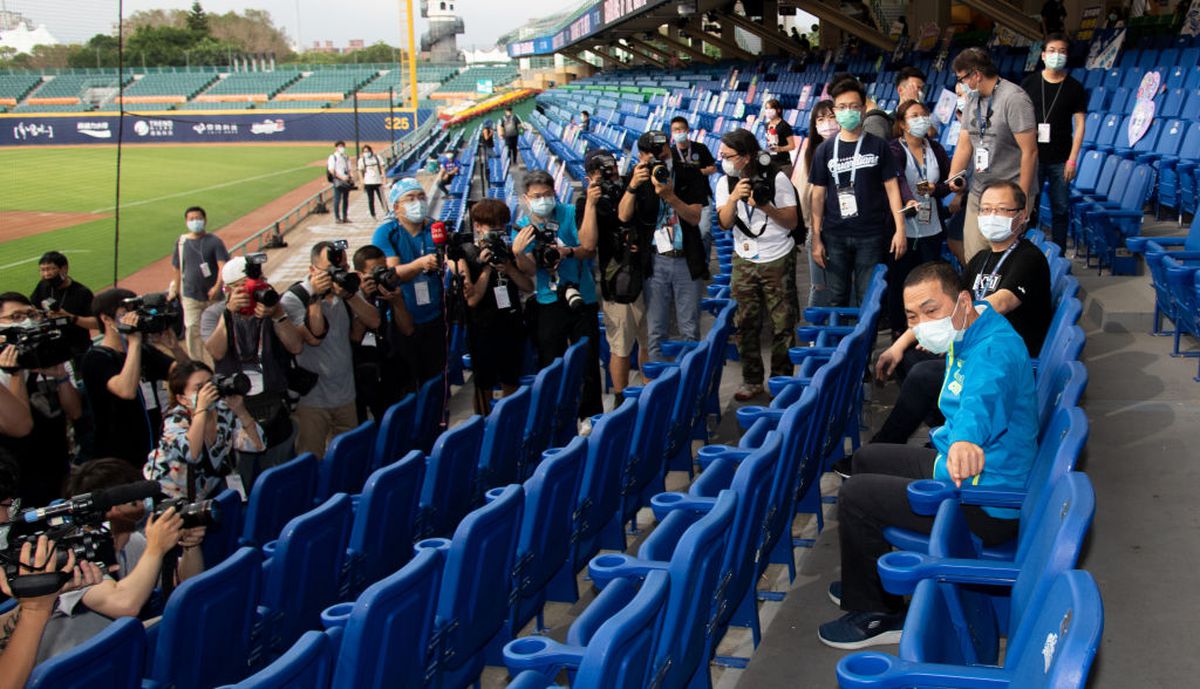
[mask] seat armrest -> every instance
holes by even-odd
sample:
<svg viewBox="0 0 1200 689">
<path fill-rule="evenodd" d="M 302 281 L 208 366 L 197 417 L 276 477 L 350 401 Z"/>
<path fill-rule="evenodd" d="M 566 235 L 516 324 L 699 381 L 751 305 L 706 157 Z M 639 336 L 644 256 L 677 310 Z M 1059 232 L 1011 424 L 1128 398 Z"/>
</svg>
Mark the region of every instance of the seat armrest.
<svg viewBox="0 0 1200 689">
<path fill-rule="evenodd" d="M 685 493 L 675 492 L 658 493 L 651 498 L 651 508 L 657 520 L 663 521 L 670 512 L 683 511 L 697 513 L 706 513 L 711 511 L 717 502 L 716 498 L 697 497 Z"/>
<path fill-rule="evenodd" d="M 905 551 L 894 551 L 884 555 L 877 560 L 878 571 L 884 587 L 888 592 L 898 595 L 909 595 L 915 590 L 917 583 L 925 579 L 932 579 L 959 584 L 1010 587 L 1015 584 L 1021 568 L 1014 563 L 985 560 L 934 557 L 924 553 Z"/>
<path fill-rule="evenodd" d="M 907 491 L 910 507 L 915 514 L 934 516 L 943 500 L 956 500 L 963 504 L 1003 508 L 1020 509 L 1027 493 L 1023 491 L 973 487 L 961 488 L 954 486 L 953 482 L 928 479 L 915 480 L 908 485 Z"/>
<path fill-rule="evenodd" d="M 543 636 L 531 636 L 513 640 L 504 646 L 503 651 L 504 663 L 513 677 L 524 671 L 533 671 L 550 678 L 555 677 L 564 668 L 574 669 L 579 667 L 586 651 L 585 647 L 563 644 Z M 547 680 L 547 685 L 552 684 L 551 680 Z"/>
<path fill-rule="evenodd" d="M 950 665 L 904 661 L 893 655 L 870 651 L 855 653 L 842 658 L 837 664 L 837 682 L 840 689 L 896 689 L 915 686 L 934 686 L 949 689 L 1009 689 L 1011 684 L 1009 677 L 1004 670 L 995 667 Z"/>
<path fill-rule="evenodd" d="M 697 452 L 697 460 L 700 465 L 702 470 L 707 469 L 708 466 L 719 459 L 727 459 L 739 463 L 751 454 L 754 450 L 750 449 L 725 445 L 708 445 L 700 448 Z"/>
<path fill-rule="evenodd" d="M 664 571 L 668 569 L 669 563 L 655 560 L 644 560 L 633 556 L 622 554 L 604 554 L 594 557 L 588 564 L 589 575 L 598 589 L 603 590 L 612 580 L 620 578 L 628 578 L 641 579 L 653 571 Z"/>
</svg>

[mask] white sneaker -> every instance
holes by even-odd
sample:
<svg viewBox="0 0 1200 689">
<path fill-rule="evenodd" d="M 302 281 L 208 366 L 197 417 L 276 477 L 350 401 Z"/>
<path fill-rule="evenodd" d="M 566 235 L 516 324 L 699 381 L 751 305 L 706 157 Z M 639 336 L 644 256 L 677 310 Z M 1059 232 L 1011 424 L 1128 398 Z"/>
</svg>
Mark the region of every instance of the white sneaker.
<svg viewBox="0 0 1200 689">
<path fill-rule="evenodd" d="M 586 418 L 578 422 L 578 435 L 584 437 L 589 436 L 592 431 L 592 423 L 590 419 Z"/>
</svg>

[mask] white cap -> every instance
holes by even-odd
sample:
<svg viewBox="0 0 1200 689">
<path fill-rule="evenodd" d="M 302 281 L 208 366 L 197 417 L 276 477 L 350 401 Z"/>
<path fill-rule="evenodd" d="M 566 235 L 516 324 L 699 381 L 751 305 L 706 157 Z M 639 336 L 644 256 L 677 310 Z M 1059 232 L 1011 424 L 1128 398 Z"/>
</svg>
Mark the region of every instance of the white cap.
<svg viewBox="0 0 1200 689">
<path fill-rule="evenodd" d="M 246 277 L 245 271 L 247 263 L 243 256 L 237 256 L 229 259 L 225 264 L 222 269 L 221 277 L 224 284 L 230 284 Z"/>
</svg>

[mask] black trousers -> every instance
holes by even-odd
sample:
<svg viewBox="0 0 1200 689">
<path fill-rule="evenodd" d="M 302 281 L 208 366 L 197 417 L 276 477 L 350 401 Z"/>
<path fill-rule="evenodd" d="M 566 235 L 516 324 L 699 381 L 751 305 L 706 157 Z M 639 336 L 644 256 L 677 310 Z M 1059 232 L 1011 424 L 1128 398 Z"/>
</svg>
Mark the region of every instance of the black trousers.
<svg viewBox="0 0 1200 689">
<path fill-rule="evenodd" d="M 378 198 L 381 210 L 386 213 L 387 209 L 387 205 L 384 199 L 381 185 L 377 184 L 364 184 L 364 191 L 366 192 L 368 203 L 369 213 L 373 219 L 376 218 L 375 203 L 376 198 Z"/>
<path fill-rule="evenodd" d="M 913 514 L 908 501 L 907 486 L 912 480 L 932 478 L 935 450 L 907 445 L 875 444 L 864 447 L 854 455 L 853 475 L 842 484 L 838 500 L 839 535 L 842 570 L 842 609 L 847 611 L 900 612 L 903 608 L 903 597 L 889 594 L 883 589 L 877 568 L 877 559 L 892 549 L 882 533 L 887 526 L 927 534 L 933 529 L 933 517 Z M 990 516 L 979 506 L 964 506 L 964 515 L 971 530 L 988 546 L 1006 542 L 1017 536 L 1018 520 L 1000 519 Z"/>
<path fill-rule="evenodd" d="M 941 254 L 941 246 L 945 239 L 945 232 L 940 232 L 933 236 L 917 239 L 907 238 L 907 252 L 899 259 L 893 259 L 889 253 L 887 278 L 888 286 L 885 300 L 889 326 L 896 335 L 903 333 L 906 328 L 906 316 L 903 301 L 903 285 L 906 278 L 913 269 L 921 264 L 939 259 Z"/>
<path fill-rule="evenodd" d="M 518 147 L 519 137 L 515 136 L 513 137 L 505 137 L 505 143 L 508 149 L 510 158 L 510 165 L 515 166 L 519 163 L 518 152 Z"/>
<path fill-rule="evenodd" d="M 599 348 L 599 304 L 587 304 L 577 311 L 573 311 L 560 299 L 552 304 L 539 304 L 537 308 L 535 345 L 538 353 L 540 367 L 549 366 L 554 359 L 563 355 L 568 347 L 584 337 L 589 337 L 589 353 L 584 370 L 582 395 L 578 417 L 584 419 L 603 412 L 601 394 Z"/>
<path fill-rule="evenodd" d="M 924 421 L 934 425 L 941 425 L 942 419 L 937 403 L 945 374 L 945 358 L 911 350 L 905 357 L 905 362 L 899 368 L 907 373 L 902 379 L 900 393 L 891 412 L 870 442 L 875 443 L 887 443 L 904 444 Z"/>
<path fill-rule="evenodd" d="M 444 315 L 429 322 L 415 325 L 413 334 L 403 337 L 402 344 L 410 365 L 412 377 L 416 382 L 417 386 L 445 371 L 447 359 L 446 321 Z"/>
</svg>

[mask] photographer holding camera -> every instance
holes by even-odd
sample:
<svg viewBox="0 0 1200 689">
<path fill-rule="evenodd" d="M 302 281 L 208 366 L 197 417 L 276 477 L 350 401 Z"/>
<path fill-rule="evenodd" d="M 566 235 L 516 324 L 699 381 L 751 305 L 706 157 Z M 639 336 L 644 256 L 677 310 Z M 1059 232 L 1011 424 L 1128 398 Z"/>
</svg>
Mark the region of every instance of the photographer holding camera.
<svg viewBox="0 0 1200 689">
<path fill-rule="evenodd" d="M 675 165 L 666 134 L 658 130 L 642 134 L 637 143 L 639 162 L 633 171 L 617 214 L 622 222 L 632 222 L 642 232 L 653 237 L 646 301 L 649 357 L 654 360 L 661 359 L 660 343 L 669 336 L 671 306 L 674 301 L 675 320 L 681 337 L 686 340 L 699 341 L 699 304 L 704 282 L 709 276 L 707 257 L 698 224 L 708 199 L 709 189 L 707 182 L 696 167 L 689 165 Z"/>
<path fill-rule="evenodd" d="M 490 410 L 493 389 L 498 385 L 506 397 L 518 389 L 526 338 L 526 330 L 520 307 L 520 291 L 534 291 L 533 280 L 516 268 L 513 254 L 507 243 L 507 231 L 511 218 L 507 204 L 495 199 L 483 199 L 474 204 L 470 211 L 474 242 L 461 246 L 462 254 L 452 267 L 463 280 L 463 295 L 467 305 L 468 347 L 470 351 L 475 391 L 474 409 L 477 414 L 486 415 Z"/>
<path fill-rule="evenodd" d="M 386 253 L 388 266 L 394 270 L 400 281 L 405 304 L 414 324 L 414 332 L 403 339 L 403 348 L 407 353 L 413 373 L 419 384 L 440 374 L 446 369 L 447 343 L 446 308 L 442 275 L 444 260 L 440 248 L 434 244 L 428 219 L 428 204 L 425 189 L 414 178 L 403 178 L 393 184 L 390 195 L 395 217 L 376 228 L 371 243 Z"/>
<path fill-rule="evenodd" d="M 96 584 L 62 594 L 41 640 L 36 659 L 41 662 L 71 649 L 96 635 L 117 617 L 140 616 L 158 586 L 163 583 L 164 564 L 173 563 L 167 585 L 173 585 L 201 573 L 205 567 L 201 548 L 206 528 L 198 524 L 186 529 L 186 520 L 172 507 L 147 514 L 144 499 L 111 506 L 104 513 L 85 520 L 108 523 L 115 560 L 102 580 Z M 73 496 L 121 487 L 140 480 L 139 473 L 122 460 L 108 458 L 89 461 L 80 466 L 70 480 L 67 493 Z M 144 518 L 144 528 L 138 529 Z"/>
<path fill-rule="evenodd" d="M 787 352 L 793 341 L 793 328 L 797 317 L 795 300 L 791 298 L 794 287 L 793 230 L 799 223 L 796 191 L 784 173 L 776 170 L 769 153 L 762 151 L 755 135 L 744 129 L 737 129 L 722 136 L 719 154 L 726 177 L 717 183 L 715 202 L 721 227 L 734 230 L 734 254 L 731 292 L 738 305 L 736 319 L 738 351 L 743 363 L 743 383 L 734 398 L 743 402 L 763 393 L 764 371 L 760 340 L 764 317 L 770 320 L 772 333 L 771 352 L 771 375 L 791 375 L 793 367 Z"/>
<path fill-rule="evenodd" d="M 216 374 L 224 377 L 245 374 L 251 385 L 244 398 L 246 408 L 262 429 L 266 451 L 260 452 L 239 451 L 237 461 L 238 470 L 245 486 L 250 487 L 260 472 L 293 457 L 294 427 L 288 405 L 288 385 L 287 370 L 290 358 L 303 350 L 304 341 L 298 327 L 291 323 L 283 309 L 280 294 L 262 277 L 262 267 L 266 260 L 265 253 L 232 257 L 222 270 L 226 301 L 209 307 L 204 313 L 201 322 L 201 331 Z"/>
<path fill-rule="evenodd" d="M 171 308 L 162 293 L 140 297 L 126 289 L 116 288 L 100 292 L 93 301 L 92 311 L 99 318 L 103 339 L 86 353 L 82 362 L 82 377 L 91 403 L 95 424 L 93 456 L 121 458 L 139 471 L 157 441 L 161 422 L 158 381 L 166 380 L 171 364 L 176 361 L 186 362 L 191 360 L 178 340 L 172 327 L 179 319 L 178 311 Z"/>
<path fill-rule="evenodd" d="M 67 256 L 57 251 L 48 251 L 39 258 L 40 280 L 29 297 L 29 301 L 43 310 L 51 317 L 66 317 L 71 319 L 70 325 L 65 328 L 71 346 L 73 363 L 77 373 L 82 356 L 91 346 L 90 330 L 99 329 L 98 320 L 92 315 L 91 308 L 94 295 L 90 289 L 70 277 Z"/>
<path fill-rule="evenodd" d="M 347 265 L 346 240 L 316 242 L 310 253 L 309 277 L 291 286 L 282 297 L 281 302 L 292 324 L 298 328 L 304 342 L 303 350 L 295 357 L 298 365 L 317 375 L 316 383 L 299 401 L 295 413 L 298 429 L 296 452 L 312 452 L 321 458 L 331 438 L 357 426 L 357 414 L 351 339 L 351 319 L 356 317 L 372 329 L 379 327 L 379 313 L 358 294 L 361 280 Z"/>
<path fill-rule="evenodd" d="M 623 390 L 628 386 L 634 343 L 638 345 L 640 359 L 645 362 L 649 356 L 644 290 L 644 281 L 650 267 L 649 233 L 641 231 L 635 224 L 621 222 L 616 212 L 626 187 L 618 173 L 617 162 L 612 153 L 603 149 L 594 149 L 585 156 L 584 163 L 588 186 L 585 195 L 576 201 L 576 219 L 580 228 L 585 228 L 596 236 L 605 333 L 610 352 L 609 369 L 617 406 L 623 399 Z"/>
<path fill-rule="evenodd" d="M 230 487 L 239 488 L 241 479 L 233 472 L 232 450 L 262 453 L 266 448 L 261 427 L 246 408 L 242 397 L 251 389 L 250 379 L 242 373 L 214 378 L 212 370 L 201 362 L 187 362 L 174 365 L 167 382 L 172 405 L 164 418 L 162 434 L 157 449 L 148 456 L 143 472 L 146 479 L 159 482 L 165 495 L 171 498 L 185 498 L 190 501 L 212 499 L 226 486 L 225 476 L 234 477 Z M 247 490 L 242 485 L 240 492 L 244 495 Z"/>
<path fill-rule="evenodd" d="M 30 505 L 44 505 L 60 497 L 69 470 L 71 449 L 68 436 L 68 425 L 81 417 L 83 409 L 82 400 L 67 371 L 65 362 L 72 355 L 64 325 L 56 330 L 42 331 L 48 339 L 14 361 L 4 362 L 0 356 L 0 385 L 14 392 L 14 396 L 27 401 L 32 420 L 31 432 L 20 438 L 0 437 L 0 443 L 19 459 L 21 480 L 18 494 L 24 503 Z M 15 330 L 25 333 L 38 332 L 39 326 L 45 325 L 43 314 L 18 292 L 0 293 L 0 336 L 7 337 Z M 28 364 L 41 365 L 37 368 L 22 366 L 22 358 L 29 358 Z"/>
<path fill-rule="evenodd" d="M 387 267 L 387 257 L 379 247 L 367 244 L 355 252 L 352 263 L 362 282 L 361 296 L 378 311 L 379 326 L 371 329 L 360 319 L 355 318 L 351 329 L 351 342 L 357 392 L 356 403 L 359 422 L 366 421 L 368 410 L 376 420 L 381 420 L 388 407 L 416 388 L 409 363 L 402 345 L 402 338 L 414 333 L 413 320 L 405 305 L 399 279 L 394 270 Z"/>
<path fill-rule="evenodd" d="M 603 411 L 599 371 L 599 325 L 596 292 L 590 259 L 595 254 L 597 240 L 594 224 L 577 229 L 573 210 L 558 203 L 552 177 L 544 171 L 538 170 L 526 173 L 524 199 L 530 214 L 520 219 L 513 230 L 512 249 L 518 268 L 535 282 L 536 324 L 534 335 L 540 366 L 545 367 L 564 354 L 569 345 L 588 336 L 590 353 L 585 370 L 579 417 L 583 421 Z"/>
</svg>

